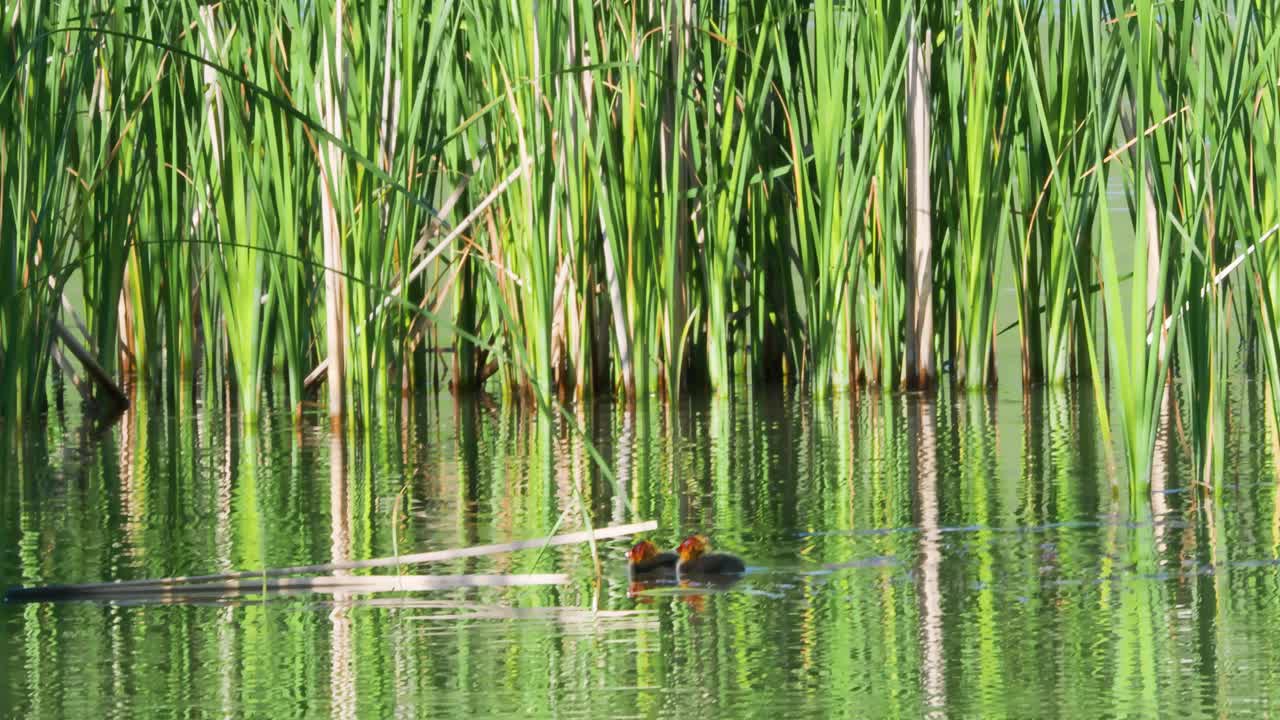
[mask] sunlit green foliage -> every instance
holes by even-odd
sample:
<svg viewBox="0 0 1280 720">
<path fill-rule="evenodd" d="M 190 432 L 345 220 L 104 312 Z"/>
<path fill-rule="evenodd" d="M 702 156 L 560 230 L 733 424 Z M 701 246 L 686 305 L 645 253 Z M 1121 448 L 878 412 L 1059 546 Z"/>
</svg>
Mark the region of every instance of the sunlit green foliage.
<svg viewBox="0 0 1280 720">
<path fill-rule="evenodd" d="M 187 403 L 191 377 L 205 377 L 210 399 L 230 397 L 251 415 L 277 372 L 295 409 L 309 396 L 303 380 L 327 359 L 325 310 L 341 316 L 349 408 L 372 415 L 397 391 L 426 388 L 446 375 L 459 391 L 485 385 L 519 396 L 679 394 L 687 386 L 730 394 L 754 382 L 787 379 L 822 395 L 861 383 L 895 389 L 902 379 L 906 219 L 903 79 L 909 27 L 917 30 L 931 70 L 935 349 L 957 385 L 979 389 L 995 382 L 995 321 L 1006 283 L 1016 299 L 1023 382 L 1061 383 L 1076 375 L 1093 383 L 1107 427 L 1121 435 L 1131 476 L 1145 478 L 1169 371 L 1188 385 L 1184 408 L 1205 468 L 1219 451 L 1226 350 L 1243 339 L 1280 389 L 1275 242 L 1262 240 L 1276 226 L 1276 67 L 1280 28 L 1268 8 L 1209 0 L 1178 3 L 921 2 L 913 8 L 876 0 L 657 4 L 621 0 L 343 3 L 103 3 L 19 4 L 0 19 L 0 404 L 9 418 L 45 407 L 55 322 L 77 331 L 106 370 L 164 384 Z M 331 200 L 346 288 L 324 292 L 322 197 Z M 1253 246 L 1246 272 L 1226 273 Z"/>
</svg>

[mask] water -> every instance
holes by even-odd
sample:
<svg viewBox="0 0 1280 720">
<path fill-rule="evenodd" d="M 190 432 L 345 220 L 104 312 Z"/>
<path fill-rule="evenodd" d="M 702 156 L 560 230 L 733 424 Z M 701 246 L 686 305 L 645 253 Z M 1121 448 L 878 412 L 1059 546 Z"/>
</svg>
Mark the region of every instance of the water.
<svg viewBox="0 0 1280 720">
<path fill-rule="evenodd" d="M 1162 439 L 1155 494 L 1135 501 L 1119 472 L 1109 468 L 1088 393 L 946 397 L 936 404 L 911 395 L 816 401 L 775 392 L 629 414 L 603 403 L 575 411 L 619 480 L 616 488 L 593 466 L 582 442 L 564 426 L 487 405 L 432 398 L 376 432 L 332 440 L 325 419 L 308 415 L 296 431 L 286 415 L 266 415 L 257 433 L 214 411 L 167 413 L 143 403 L 119 424 L 104 429 L 55 414 L 46 428 L 13 438 L 0 489 L 0 585 L 99 581 L 308 563 L 536 537 L 548 533 L 565 511 L 564 530 L 580 527 L 579 496 L 598 524 L 656 518 L 666 547 L 695 530 L 748 560 L 749 575 L 729 588 L 656 588 L 633 594 L 620 559 L 626 540 L 604 542 L 604 582 L 596 589 L 585 547 L 517 554 L 461 561 L 414 572 L 564 572 L 571 582 L 560 586 L 377 595 L 243 595 L 167 604 L 153 600 L 0 605 L 0 715 L 19 717 L 257 716 L 908 717 L 1270 717 L 1280 703 L 1280 501 L 1259 392 L 1242 382 L 1232 388 L 1228 482 L 1216 496 L 1196 489 L 1175 427 Z"/>
</svg>

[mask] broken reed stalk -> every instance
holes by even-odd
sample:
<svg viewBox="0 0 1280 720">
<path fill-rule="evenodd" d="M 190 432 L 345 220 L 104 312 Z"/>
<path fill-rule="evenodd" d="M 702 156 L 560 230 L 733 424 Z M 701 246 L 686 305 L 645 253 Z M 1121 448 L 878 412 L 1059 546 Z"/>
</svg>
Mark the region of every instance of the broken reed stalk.
<svg viewBox="0 0 1280 720">
<path fill-rule="evenodd" d="M 118 407 L 125 408 L 129 407 L 129 400 L 126 393 L 97 361 L 93 354 L 83 347 L 67 329 L 59 321 L 53 321 L 54 336 L 63 343 L 74 357 L 79 361 L 93 380 L 111 399 Z"/>
<path fill-rule="evenodd" d="M 149 598 L 158 599 L 212 595 L 219 596 L 277 592 L 370 593 L 447 590 L 468 587 L 509 587 L 563 584 L 569 581 L 566 574 L 527 574 L 505 575 L 481 574 L 438 576 L 423 575 L 401 576 L 324 576 L 309 578 L 280 578 L 265 580 L 259 577 L 158 587 L 141 587 L 124 583 L 108 583 L 81 585 L 59 585 L 14 589 L 5 594 L 5 602 L 15 603 L 97 599 L 112 600 Z"/>
<path fill-rule="evenodd" d="M 164 591 L 173 588 L 190 589 L 220 584 L 228 586 L 264 587 L 275 581 L 267 579 L 294 575 L 431 563 L 531 549 L 620 537 L 655 530 L 657 526 L 656 520 L 606 527 L 591 531 L 582 531 L 549 537 L 504 543 L 434 551 L 365 560 L 226 573 L 198 576 L 182 576 L 166 578 L 11 589 L 5 596 L 6 601 L 21 601 L 25 598 L 42 598 L 41 593 L 56 591 L 62 596 Z M 357 581 L 371 580 L 373 576 L 352 578 Z M 254 582 L 238 585 L 232 581 L 250 580 Z"/>
</svg>

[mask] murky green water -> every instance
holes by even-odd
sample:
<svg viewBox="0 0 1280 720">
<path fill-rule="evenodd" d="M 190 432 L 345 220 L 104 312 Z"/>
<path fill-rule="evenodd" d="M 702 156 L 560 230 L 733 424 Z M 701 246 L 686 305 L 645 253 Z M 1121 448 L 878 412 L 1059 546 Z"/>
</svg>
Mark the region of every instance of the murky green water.
<svg viewBox="0 0 1280 720">
<path fill-rule="evenodd" d="M 0 584 L 78 582 L 285 565 L 535 537 L 548 532 L 566 508 L 565 529 L 579 527 L 575 486 L 599 523 L 655 518 L 664 546 L 697 529 L 749 561 L 749 576 L 728 590 L 630 595 L 619 541 L 607 543 L 606 579 L 596 592 L 585 548 L 551 550 L 535 568 L 533 553 L 455 562 L 427 572 L 566 572 L 573 580 L 564 586 L 371 596 L 245 597 L 180 604 L 88 602 L 0 606 L 0 715 L 18 717 L 393 716 L 794 717 L 1270 716 L 1280 704 L 1280 503 L 1260 398 L 1244 383 L 1233 389 L 1228 484 L 1217 497 L 1192 488 L 1175 429 L 1165 442 L 1154 497 L 1131 502 L 1126 483 L 1107 467 L 1089 399 L 1062 392 L 924 402 L 915 397 L 866 397 L 821 403 L 766 394 L 628 415 L 610 404 L 584 408 L 579 415 L 620 480 L 617 490 L 592 469 L 585 449 L 562 425 L 483 405 L 431 399 L 393 428 L 332 442 L 325 420 L 308 417 L 299 433 L 285 417 L 268 416 L 257 433 L 211 411 L 175 417 L 145 406 L 106 430 L 54 417 L 47 431 L 28 431 L 4 464 L 0 496 Z"/>
</svg>

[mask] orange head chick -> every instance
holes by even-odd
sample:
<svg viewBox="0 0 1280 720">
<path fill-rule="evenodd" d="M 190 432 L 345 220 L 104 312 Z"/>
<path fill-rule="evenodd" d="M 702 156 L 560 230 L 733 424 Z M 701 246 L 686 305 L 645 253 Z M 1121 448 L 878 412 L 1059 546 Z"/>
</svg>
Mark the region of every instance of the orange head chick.
<svg viewBox="0 0 1280 720">
<path fill-rule="evenodd" d="M 677 551 L 681 563 L 685 563 L 703 556 L 707 552 L 708 544 L 706 537 L 699 535 L 692 535 L 687 538 L 678 546 Z"/>
<path fill-rule="evenodd" d="M 648 540 L 642 540 L 633 545 L 627 553 L 628 560 L 633 564 L 637 564 L 651 561 L 657 557 L 659 553 L 657 546 L 652 542 Z"/>
</svg>

